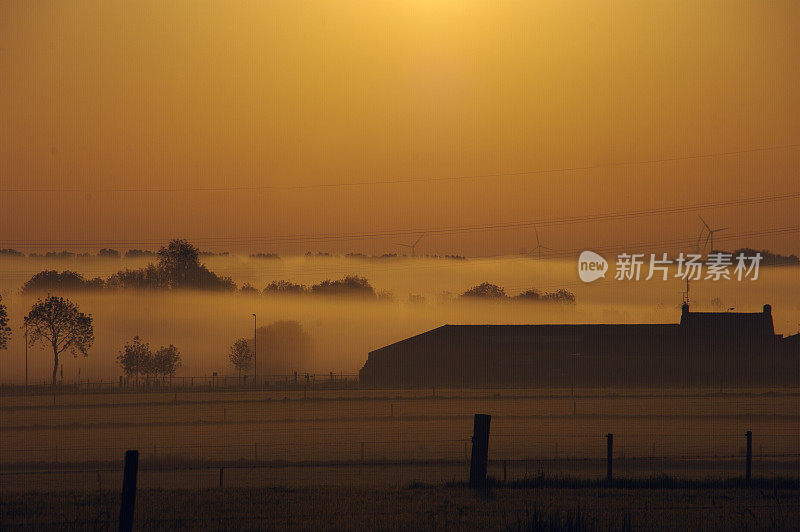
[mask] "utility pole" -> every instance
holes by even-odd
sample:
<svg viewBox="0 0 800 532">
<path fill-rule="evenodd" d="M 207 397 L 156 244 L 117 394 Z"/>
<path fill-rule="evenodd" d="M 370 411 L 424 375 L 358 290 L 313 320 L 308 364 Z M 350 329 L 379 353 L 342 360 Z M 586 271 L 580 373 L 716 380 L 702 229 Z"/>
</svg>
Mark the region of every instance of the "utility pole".
<svg viewBox="0 0 800 532">
<path fill-rule="evenodd" d="M 257 353 L 256 344 L 257 338 L 256 334 L 257 326 L 257 318 L 255 313 L 252 314 L 254 321 L 254 337 L 253 350 L 254 372 L 254 387 L 257 382 Z"/>
</svg>

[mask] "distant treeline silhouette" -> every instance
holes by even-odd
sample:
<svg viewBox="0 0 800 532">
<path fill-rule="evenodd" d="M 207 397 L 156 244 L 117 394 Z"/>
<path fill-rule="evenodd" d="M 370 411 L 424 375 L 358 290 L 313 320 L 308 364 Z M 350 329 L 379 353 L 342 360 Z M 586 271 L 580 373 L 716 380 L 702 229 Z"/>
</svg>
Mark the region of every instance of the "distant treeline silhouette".
<svg viewBox="0 0 800 532">
<path fill-rule="evenodd" d="M 105 258 L 110 259 L 155 257 L 159 253 L 150 250 L 130 249 L 123 253 L 113 248 L 101 248 L 96 255 L 88 252 L 76 253 L 64 250 L 59 252 L 49 251 L 45 253 L 30 253 L 27 258 L 36 259 L 64 259 Z M 351 252 L 340 255 L 327 252 L 309 252 L 304 253 L 306 257 L 335 258 L 342 257 L 350 259 L 369 260 L 386 260 L 406 258 L 411 258 L 408 254 L 386 253 L 378 255 L 369 255 L 362 253 Z M 428 254 L 417 258 L 456 260 L 467 260 L 465 256 L 448 254 L 442 255 Z M 26 258 L 25 254 L 12 248 L 0 248 L 0 257 Z M 266 259 L 273 260 L 282 258 L 277 253 L 269 252 L 249 253 L 249 258 L 256 259 Z M 220 252 L 198 251 L 198 257 L 228 257 L 232 254 L 227 251 Z"/>
<path fill-rule="evenodd" d="M 376 291 L 365 277 L 354 275 L 349 275 L 337 280 L 327 279 L 311 286 L 297 284 L 287 280 L 278 280 L 270 282 L 263 291 L 263 295 L 300 295 L 305 294 L 325 296 L 350 297 L 365 299 L 394 300 L 393 294 L 388 291 Z M 252 293 L 258 293 L 254 288 L 250 287 Z M 245 292 L 245 287 L 241 290 Z"/>
<path fill-rule="evenodd" d="M 174 240 L 157 252 L 158 262 L 139 269 L 126 269 L 113 274 L 105 282 L 102 278 L 86 279 L 80 274 L 69 270 L 59 273 L 54 270 L 46 270 L 33 275 L 22 287 L 22 293 L 39 293 L 62 290 L 74 291 L 79 290 L 120 289 L 191 289 L 233 291 L 238 287 L 230 278 L 217 275 L 199 262 L 200 253 L 194 246 L 184 240 Z"/>
<path fill-rule="evenodd" d="M 469 289 L 461 294 L 460 298 L 471 299 L 517 300 L 519 301 L 546 302 L 573 304 L 577 301 L 575 295 L 571 292 L 565 289 L 560 289 L 550 292 L 542 292 L 536 289 L 529 289 L 515 296 L 510 296 L 506 293 L 504 288 L 488 282 L 484 282 Z"/>
</svg>

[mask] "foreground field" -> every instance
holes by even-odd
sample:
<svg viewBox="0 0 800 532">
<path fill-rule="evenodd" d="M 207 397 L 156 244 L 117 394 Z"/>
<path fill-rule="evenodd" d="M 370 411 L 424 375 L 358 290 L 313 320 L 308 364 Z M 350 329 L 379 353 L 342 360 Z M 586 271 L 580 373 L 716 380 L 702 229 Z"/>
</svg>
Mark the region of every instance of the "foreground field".
<svg viewBox="0 0 800 532">
<path fill-rule="evenodd" d="M 210 488 L 219 486 L 220 469 L 224 469 L 224 488 L 259 488 L 278 485 L 297 488 L 328 486 L 396 489 L 414 481 L 436 483 L 465 480 L 474 413 L 492 414 L 489 454 L 489 475 L 514 481 L 541 473 L 593 479 L 605 475 L 606 433 L 614 433 L 614 469 L 621 477 L 642 478 L 664 474 L 682 478 L 729 478 L 744 475 L 745 431 L 753 431 L 753 475 L 775 477 L 800 477 L 798 390 L 744 390 L 721 393 L 717 390 L 370 390 L 343 390 L 134 393 L 81 393 L 56 396 L 36 395 L 7 395 L 0 398 L 0 492 L 91 490 L 120 486 L 123 454 L 127 448 L 140 450 L 140 488 L 149 489 Z"/>
<path fill-rule="evenodd" d="M 292 489 L 288 488 L 214 490 L 143 490 L 138 494 L 134 527 L 150 529 L 438 529 L 572 530 L 665 529 L 677 530 L 728 529 L 765 529 L 788 530 L 800 528 L 800 492 L 793 490 L 766 491 L 755 489 L 569 489 L 565 488 L 529 489 L 496 488 L 474 491 L 466 487 L 411 486 L 395 489 L 338 488 L 328 487 Z M 0 527 L 48 530 L 90 528 L 99 530 L 115 528 L 119 510 L 119 494 L 115 491 L 42 493 L 17 494 L 5 497 L 0 505 Z"/>
</svg>

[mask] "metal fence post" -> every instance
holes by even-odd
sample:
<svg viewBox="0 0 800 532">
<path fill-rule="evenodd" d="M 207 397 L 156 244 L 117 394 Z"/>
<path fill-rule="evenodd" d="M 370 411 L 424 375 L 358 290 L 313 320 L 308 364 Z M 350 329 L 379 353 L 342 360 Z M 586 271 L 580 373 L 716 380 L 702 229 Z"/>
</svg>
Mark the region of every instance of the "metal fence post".
<svg viewBox="0 0 800 532">
<path fill-rule="evenodd" d="M 609 432 L 606 436 L 607 440 L 607 480 L 610 484 L 613 479 L 613 469 L 612 465 L 613 445 L 613 434 Z"/>
<path fill-rule="evenodd" d="M 119 528 L 120 532 L 127 532 L 132 530 L 133 518 L 135 503 L 137 476 L 139 453 L 137 450 L 128 450 L 125 454 L 125 458 L 123 484 L 121 496 L 121 504 L 119 522 Z"/>
<path fill-rule="evenodd" d="M 746 483 L 749 485 L 751 481 L 751 472 L 752 450 L 752 431 L 749 430 L 745 432 L 746 438 Z"/>
<path fill-rule="evenodd" d="M 474 421 L 474 430 L 472 440 L 472 452 L 470 470 L 469 485 L 472 487 L 479 487 L 485 484 L 486 480 L 488 457 L 488 448 L 491 416 L 486 414 L 475 414 Z"/>
</svg>

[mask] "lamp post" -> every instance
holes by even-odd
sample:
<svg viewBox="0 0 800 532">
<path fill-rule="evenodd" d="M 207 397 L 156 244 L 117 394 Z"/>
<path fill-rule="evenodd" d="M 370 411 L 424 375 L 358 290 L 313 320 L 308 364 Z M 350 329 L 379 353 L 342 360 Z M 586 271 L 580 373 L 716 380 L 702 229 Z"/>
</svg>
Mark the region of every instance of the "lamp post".
<svg viewBox="0 0 800 532">
<path fill-rule="evenodd" d="M 28 325 L 26 319 L 25 324 L 25 332 L 24 336 L 25 340 L 25 386 L 28 387 Z"/>
<path fill-rule="evenodd" d="M 254 321 L 254 337 L 253 350 L 254 372 L 254 387 L 257 382 L 257 356 L 256 341 L 257 318 L 255 313 L 252 314 Z"/>
</svg>

